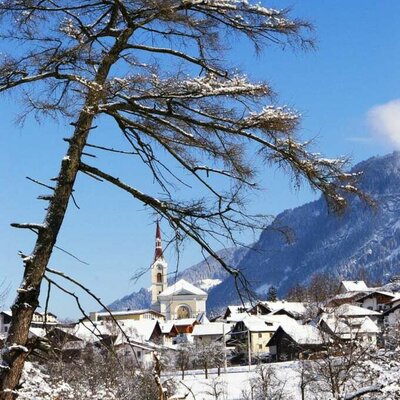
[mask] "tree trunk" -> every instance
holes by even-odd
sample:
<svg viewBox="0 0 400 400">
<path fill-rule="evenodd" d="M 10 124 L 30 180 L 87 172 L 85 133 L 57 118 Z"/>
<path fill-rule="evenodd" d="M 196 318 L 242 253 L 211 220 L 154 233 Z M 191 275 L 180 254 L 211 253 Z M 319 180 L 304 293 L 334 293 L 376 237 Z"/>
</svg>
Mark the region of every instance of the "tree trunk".
<svg viewBox="0 0 400 400">
<path fill-rule="evenodd" d="M 17 297 L 12 307 L 12 317 L 10 327 L 2 355 L 3 360 L 0 370 L 0 400 L 14 400 L 18 395 L 15 391 L 20 379 L 25 361 L 29 353 L 27 345 L 29 330 L 33 315 L 38 305 L 41 283 L 66 212 L 80 164 L 82 155 L 96 112 L 97 107 L 101 99 L 101 89 L 105 82 L 111 67 L 118 59 L 120 54 L 132 33 L 132 29 L 127 29 L 119 37 L 111 49 L 105 56 L 94 81 L 95 85 L 87 93 L 85 104 L 80 113 L 76 123 L 74 132 L 69 142 L 69 147 L 66 155 L 62 160 L 55 190 L 49 204 L 43 226 L 38 226 L 38 235 L 32 255 L 23 259 L 25 269 L 23 281 L 18 291 Z"/>
<path fill-rule="evenodd" d="M 69 200 L 79 167 L 82 152 L 95 115 L 83 111 L 80 116 L 74 133 L 71 139 L 67 154 L 62 161 L 60 170 L 57 180 L 57 185 L 50 203 L 43 227 L 39 229 L 37 241 L 31 256 L 24 259 L 25 270 L 22 284 L 18 291 L 17 297 L 12 307 L 12 319 L 3 355 L 3 367 L 1 371 L 1 387 L 0 400 L 11 400 L 17 396 L 11 391 L 17 386 L 20 379 L 25 361 L 29 352 L 26 348 L 30 326 L 34 312 L 38 305 L 41 283 L 66 212 Z"/>
</svg>

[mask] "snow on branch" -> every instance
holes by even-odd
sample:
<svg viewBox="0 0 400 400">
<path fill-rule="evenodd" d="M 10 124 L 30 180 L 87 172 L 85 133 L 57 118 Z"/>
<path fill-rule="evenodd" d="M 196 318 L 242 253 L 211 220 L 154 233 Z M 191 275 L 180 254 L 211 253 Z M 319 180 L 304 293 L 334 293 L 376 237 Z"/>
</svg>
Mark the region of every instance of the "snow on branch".
<svg viewBox="0 0 400 400">
<path fill-rule="evenodd" d="M 347 394 L 343 397 L 343 400 L 349 400 L 358 399 L 367 394 L 372 393 L 380 392 L 383 386 L 382 384 L 376 384 L 378 385 L 373 385 L 361 388 L 351 393 Z"/>
<path fill-rule="evenodd" d="M 255 128 L 268 131 L 292 132 L 297 125 L 300 115 L 287 108 L 283 107 L 266 106 L 259 112 L 251 112 L 241 123 L 242 127 L 245 129 Z"/>
<path fill-rule="evenodd" d="M 222 77 L 213 73 L 208 73 L 207 75 L 194 78 L 189 77 L 181 80 L 175 79 L 161 79 L 156 75 L 153 74 L 151 84 L 153 88 L 143 94 L 146 97 L 191 98 L 195 98 L 219 96 L 229 96 L 233 97 L 242 96 L 256 97 L 269 96 L 272 94 L 272 90 L 265 84 L 261 83 L 257 84 L 249 82 L 247 76 L 243 75 L 233 75 L 229 77 Z"/>
</svg>

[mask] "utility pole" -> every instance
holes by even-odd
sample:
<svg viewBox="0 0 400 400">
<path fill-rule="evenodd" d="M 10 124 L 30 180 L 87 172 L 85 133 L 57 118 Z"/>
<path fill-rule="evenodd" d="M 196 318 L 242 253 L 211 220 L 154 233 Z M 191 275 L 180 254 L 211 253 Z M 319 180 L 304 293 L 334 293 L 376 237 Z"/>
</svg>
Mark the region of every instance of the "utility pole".
<svg viewBox="0 0 400 400">
<path fill-rule="evenodd" d="M 250 330 L 248 329 L 248 356 L 249 368 L 249 372 L 251 369 L 251 343 Z"/>
<path fill-rule="evenodd" d="M 225 323 L 223 323 L 223 341 L 224 359 L 224 372 L 226 375 L 227 371 L 227 353 L 226 344 L 225 327 Z"/>
</svg>

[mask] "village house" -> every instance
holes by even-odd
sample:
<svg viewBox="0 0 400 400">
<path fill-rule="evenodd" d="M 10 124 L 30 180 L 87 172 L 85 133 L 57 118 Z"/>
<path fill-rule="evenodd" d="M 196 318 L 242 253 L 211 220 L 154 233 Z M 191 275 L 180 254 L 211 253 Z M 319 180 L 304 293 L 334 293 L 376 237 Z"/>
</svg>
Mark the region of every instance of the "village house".
<svg viewBox="0 0 400 400">
<path fill-rule="evenodd" d="M 285 315 L 272 315 L 254 316 L 250 315 L 235 324 L 231 332 L 231 339 L 229 342 L 230 345 L 235 345 L 238 352 L 247 352 L 250 344 L 250 350 L 251 354 L 256 356 L 262 354 L 271 353 L 268 344 L 271 338 L 279 326 L 292 324 L 299 325 L 294 319 Z"/>
<path fill-rule="evenodd" d="M 50 328 L 58 325 L 59 323 L 56 316 L 49 312 L 45 313 L 43 312 L 35 311 L 32 319 L 31 328 L 38 328 L 40 329 L 45 327 Z M 12 312 L 11 310 L 8 310 L 0 312 L 0 335 L 4 335 L 8 332 L 11 321 Z M 38 333 L 38 331 L 35 332 Z"/>
<path fill-rule="evenodd" d="M 395 295 L 393 293 L 381 291 L 376 291 L 374 290 L 369 293 L 364 295 L 356 300 L 356 304 L 361 307 L 371 310 L 378 311 L 382 311 L 387 309 L 393 299 L 395 299 Z"/>
<path fill-rule="evenodd" d="M 319 318 L 318 325 L 321 330 L 339 339 L 347 341 L 355 340 L 372 345 L 376 345 L 378 341 L 378 337 L 381 331 L 377 323 L 381 314 L 375 311 L 349 304 L 345 304 L 336 308 L 326 308 Z"/>
<path fill-rule="evenodd" d="M 315 327 L 310 325 L 302 325 L 294 323 L 287 323 L 278 327 L 267 344 L 270 349 L 270 352 L 272 360 L 281 361 L 286 361 L 306 357 L 315 352 L 322 350 L 326 344 L 323 336 L 319 330 Z"/>
<path fill-rule="evenodd" d="M 253 315 L 270 315 L 268 314 L 277 315 L 286 315 L 294 319 L 298 320 L 302 319 L 306 316 L 307 312 L 307 304 L 300 302 L 293 302 L 282 300 L 276 301 L 265 301 L 259 302 L 253 307 L 249 308 L 248 312 Z"/>
<path fill-rule="evenodd" d="M 230 339 L 231 324 L 220 322 L 215 322 L 209 323 L 195 325 L 192 334 L 193 340 L 195 344 L 198 343 L 208 344 L 216 341 L 220 341 L 224 343 Z"/>
</svg>

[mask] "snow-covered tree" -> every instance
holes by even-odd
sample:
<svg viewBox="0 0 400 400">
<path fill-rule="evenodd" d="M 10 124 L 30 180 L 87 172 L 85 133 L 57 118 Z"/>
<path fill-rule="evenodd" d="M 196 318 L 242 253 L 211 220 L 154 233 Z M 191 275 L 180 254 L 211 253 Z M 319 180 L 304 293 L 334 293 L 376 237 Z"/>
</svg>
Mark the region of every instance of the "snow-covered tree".
<svg viewBox="0 0 400 400">
<path fill-rule="evenodd" d="M 27 354 L 28 329 L 38 302 L 41 286 L 44 280 L 73 296 L 73 292 L 66 289 L 51 277 L 57 275 L 62 279 L 70 279 L 66 275 L 52 269 L 48 265 L 70 201 L 75 201 L 73 193 L 77 174 L 113 185 L 131 195 L 133 199 L 168 221 L 178 241 L 185 237 L 192 239 L 217 260 L 243 286 L 245 281 L 235 266 L 228 265 L 210 248 L 210 239 L 234 239 L 237 230 L 264 226 L 265 221 L 246 214 L 242 194 L 257 187 L 254 153 L 267 165 L 273 163 L 292 172 L 297 185 L 304 179 L 315 189 L 321 191 L 333 210 L 342 211 L 347 203 L 345 193 L 360 194 L 354 183 L 355 176 L 343 173 L 346 159 L 327 159 L 309 150 L 309 143 L 301 141 L 295 134 L 300 115 L 287 108 L 274 105 L 272 88 L 266 82 L 251 82 L 246 75 L 227 63 L 223 53 L 237 36 L 249 39 L 259 51 L 267 44 L 310 46 L 308 23 L 290 17 L 287 12 L 239 0 L 5 0 L 0 3 L 0 39 L 5 45 L 0 56 L 0 92 L 13 94 L 24 105 L 21 120 L 31 112 L 36 118 L 47 117 L 64 118 L 71 126 L 66 143 L 67 148 L 58 172 L 49 171 L 51 182 L 38 182 L 50 192 L 39 197 L 48 203 L 43 222 L 12 224 L 17 228 L 32 230 L 38 236 L 33 250 L 21 255 L 24 266 L 23 281 L 12 309 L 13 314 L 0 372 L 0 400 L 13 399 Z M 102 170 L 97 160 L 117 155 L 132 158 L 133 169 L 113 172 Z M 155 183 L 153 193 L 145 193 L 140 189 L 141 182 L 136 173 L 135 163 L 144 163 Z M 95 125 L 107 119 L 115 125 L 106 142 L 96 142 Z M 176 188 L 196 186 L 203 187 L 201 198 L 187 198 Z M 226 184 L 213 185 L 212 174 L 226 180 Z M 115 148 L 116 138 L 125 139 L 126 148 Z M 97 158 L 87 158 L 95 152 Z"/>
<path fill-rule="evenodd" d="M 181 376 L 182 380 L 183 380 L 185 376 L 185 372 L 189 367 L 193 361 L 194 357 L 194 347 L 192 344 L 188 343 L 183 343 L 179 345 L 178 344 L 176 351 L 175 360 L 176 368 L 181 371 Z"/>
<path fill-rule="evenodd" d="M 282 381 L 276 372 L 273 366 L 269 365 L 262 364 L 257 367 L 255 376 L 250 379 L 250 389 L 244 389 L 242 392 L 242 396 L 243 400 L 262 400 L 266 399 L 271 400 L 284 400 L 288 399 L 288 398 L 284 390 L 285 385 L 285 381 Z"/>
</svg>

